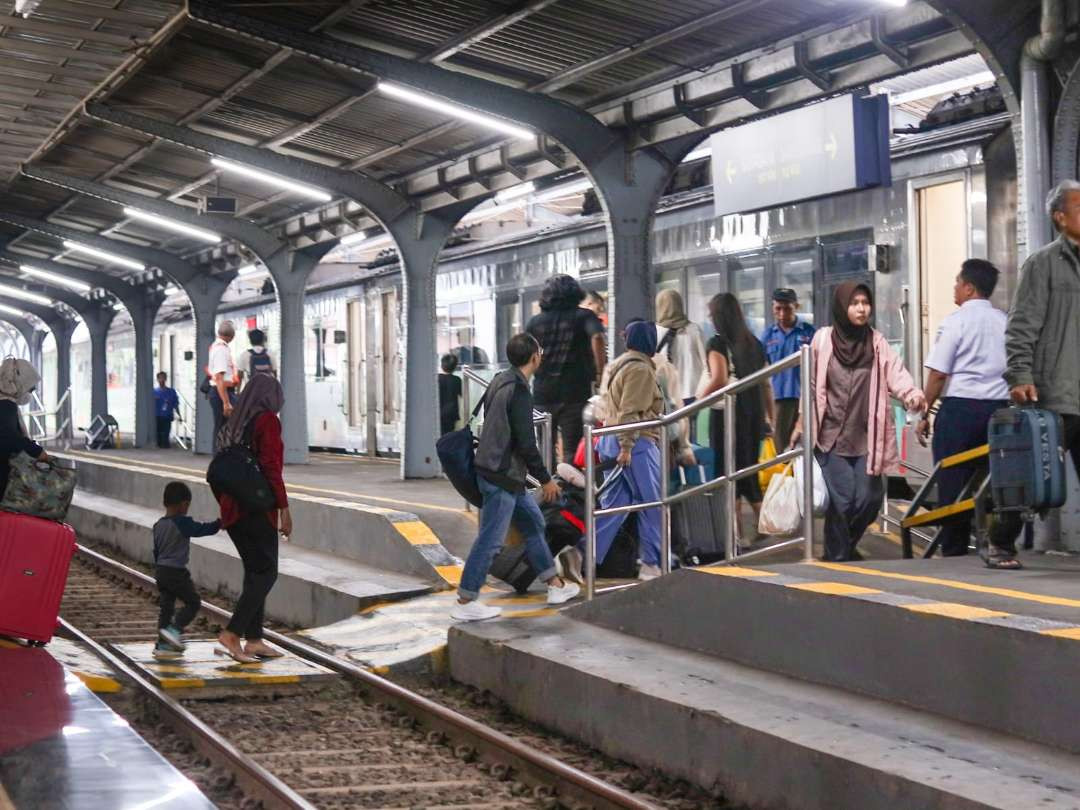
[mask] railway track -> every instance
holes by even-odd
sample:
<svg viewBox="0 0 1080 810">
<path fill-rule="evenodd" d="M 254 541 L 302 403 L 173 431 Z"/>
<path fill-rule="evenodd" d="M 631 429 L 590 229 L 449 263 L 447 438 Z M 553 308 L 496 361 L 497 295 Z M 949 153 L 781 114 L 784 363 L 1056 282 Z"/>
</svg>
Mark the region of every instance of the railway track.
<svg viewBox="0 0 1080 810">
<path fill-rule="evenodd" d="M 236 697 L 221 701 L 178 701 L 161 692 L 110 650 L 108 644 L 153 640 L 156 590 L 151 577 L 95 551 L 81 547 L 73 563 L 62 611 L 68 633 L 90 645 L 139 690 L 141 700 L 180 740 L 169 745 L 182 753 L 188 746 L 215 766 L 209 773 L 210 787 L 227 787 L 233 779 L 246 796 L 237 806 L 347 808 L 438 808 L 448 810 L 491 808 L 677 808 L 723 806 L 713 800 L 705 803 L 691 800 L 655 801 L 608 782 L 423 695 L 340 660 L 289 636 L 268 630 L 267 639 L 294 654 L 338 672 L 343 678 L 316 694 L 274 696 L 264 689 L 238 689 Z M 202 615 L 193 628 L 195 636 L 229 617 L 226 611 L 204 601 Z"/>
</svg>

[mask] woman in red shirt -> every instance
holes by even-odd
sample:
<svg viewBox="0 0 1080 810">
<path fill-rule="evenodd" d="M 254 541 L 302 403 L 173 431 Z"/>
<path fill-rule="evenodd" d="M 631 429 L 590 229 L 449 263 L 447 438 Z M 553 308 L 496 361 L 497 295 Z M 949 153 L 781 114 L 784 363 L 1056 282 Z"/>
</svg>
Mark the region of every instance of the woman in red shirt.
<svg viewBox="0 0 1080 810">
<path fill-rule="evenodd" d="M 282 428 L 277 414 L 284 403 L 283 390 L 278 380 L 269 375 L 255 375 L 241 394 L 218 438 L 220 448 L 243 442 L 252 449 L 267 480 L 276 496 L 276 508 L 268 512 L 245 513 L 230 495 L 218 494 L 222 524 L 239 552 L 244 568 L 243 588 L 228 626 L 219 636 L 220 647 L 215 649 L 216 654 L 226 655 L 241 663 L 251 663 L 261 659 L 278 658 L 282 653 L 267 645 L 263 638 L 264 604 L 277 576 L 278 566 L 278 531 L 285 539 L 292 533 L 292 523 L 282 476 L 283 460 Z"/>
</svg>

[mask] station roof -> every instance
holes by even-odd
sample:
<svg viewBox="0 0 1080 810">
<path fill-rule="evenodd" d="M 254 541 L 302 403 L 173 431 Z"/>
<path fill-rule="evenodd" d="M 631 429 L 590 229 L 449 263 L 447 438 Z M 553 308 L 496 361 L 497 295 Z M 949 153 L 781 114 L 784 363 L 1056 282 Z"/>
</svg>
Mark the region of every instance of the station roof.
<svg viewBox="0 0 1080 810">
<path fill-rule="evenodd" d="M 304 247 L 375 225 L 359 205 L 343 199 L 319 204 L 219 171 L 204 154 L 84 116 L 83 103 L 96 101 L 202 132 L 328 165 L 366 173 L 413 197 L 424 210 L 484 195 L 526 179 L 541 180 L 576 170 L 576 158 L 545 140 L 523 142 L 380 93 L 375 76 L 186 16 L 184 3 L 153 0 L 29 0 L 21 17 L 10 0 L 0 2 L 0 64 L 6 79 L 0 91 L 0 209 L 172 253 L 219 268 L 244 262 L 243 251 L 231 244 L 213 248 L 129 219 L 117 203 L 28 178 L 19 172 L 22 164 L 54 169 L 123 190 L 192 206 L 204 195 L 237 197 L 238 213 Z M 213 4 L 255 19 L 542 94 L 592 112 L 601 122 L 631 132 L 637 148 L 696 131 L 702 136 L 724 126 L 971 54 L 970 41 L 925 2 L 894 9 L 881 0 L 430 0 L 358 0 L 327 2 L 236 2 Z M 65 254 L 57 238 L 0 221 L 0 239 L 15 251 L 89 268 L 100 266 Z M 109 266 L 118 276 L 131 271 Z"/>
</svg>

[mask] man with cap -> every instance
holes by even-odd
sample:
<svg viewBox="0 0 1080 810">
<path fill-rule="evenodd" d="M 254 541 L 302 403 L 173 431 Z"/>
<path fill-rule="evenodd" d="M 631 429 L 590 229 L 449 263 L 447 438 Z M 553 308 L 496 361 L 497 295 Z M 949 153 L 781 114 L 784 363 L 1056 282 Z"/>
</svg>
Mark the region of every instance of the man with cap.
<svg viewBox="0 0 1080 810">
<path fill-rule="evenodd" d="M 772 310 L 775 323 L 764 330 L 761 340 L 771 365 L 799 351 L 802 346 L 810 344 L 815 331 L 813 325 L 797 318 L 798 300 L 796 292 L 789 288 L 778 288 L 772 294 Z M 782 451 L 788 447 L 799 409 L 800 385 L 800 371 L 798 367 L 794 367 L 772 377 L 774 397 L 776 405 L 774 431 L 778 450 Z"/>
</svg>

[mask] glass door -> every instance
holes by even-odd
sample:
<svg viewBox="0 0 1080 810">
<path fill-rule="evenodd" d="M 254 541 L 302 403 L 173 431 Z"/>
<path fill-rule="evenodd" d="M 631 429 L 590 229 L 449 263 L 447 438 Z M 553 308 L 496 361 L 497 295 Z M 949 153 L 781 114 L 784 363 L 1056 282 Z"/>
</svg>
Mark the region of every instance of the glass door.
<svg viewBox="0 0 1080 810">
<path fill-rule="evenodd" d="M 765 284 L 768 256 L 764 254 L 757 254 L 730 260 L 729 266 L 730 290 L 739 301 L 748 327 L 753 334 L 760 335 L 766 326 L 766 299 Z"/>
</svg>

